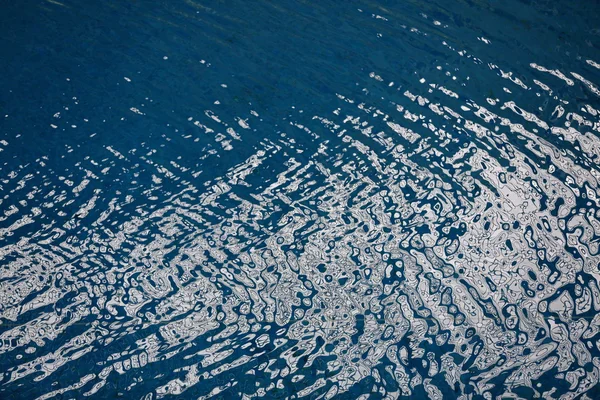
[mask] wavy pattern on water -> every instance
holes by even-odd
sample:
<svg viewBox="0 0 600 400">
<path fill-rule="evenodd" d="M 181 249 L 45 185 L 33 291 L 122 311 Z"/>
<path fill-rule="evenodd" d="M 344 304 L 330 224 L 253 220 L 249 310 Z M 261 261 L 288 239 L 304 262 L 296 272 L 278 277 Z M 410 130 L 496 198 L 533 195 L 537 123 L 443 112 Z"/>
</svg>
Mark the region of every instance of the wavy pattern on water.
<svg viewBox="0 0 600 400">
<path fill-rule="evenodd" d="M 93 100 L 76 70 L 64 73 L 55 90 L 64 91 L 53 109 L 41 111 L 45 135 L 32 150 L 26 111 L 7 105 L 1 144 L 0 292 L 0 395 L 4 398 L 60 398 L 132 396 L 136 398 L 401 398 L 572 398 L 598 395 L 600 375 L 600 183 L 600 60 L 574 56 L 564 69 L 534 53 L 514 64 L 506 54 L 512 50 L 522 55 L 532 48 L 511 43 L 509 34 L 462 28 L 464 19 L 440 6 L 407 3 L 402 10 L 366 3 L 340 6 L 340 17 L 316 6 L 261 4 L 233 13 L 188 2 L 158 10 L 131 4 L 150 26 L 139 25 L 140 33 L 163 25 L 177 38 L 202 26 L 204 40 L 248 58 L 243 77 L 219 74 L 219 66 L 229 72 L 225 60 L 197 57 L 189 61 L 165 44 L 146 66 L 118 66 L 108 99 Z M 254 74 L 261 50 L 275 58 L 273 67 L 290 68 L 306 41 L 314 44 L 307 56 L 329 49 L 340 58 L 322 62 L 322 75 L 311 75 L 300 66 L 294 76 Z M 282 54 L 241 36 L 228 41 L 230 27 L 257 33 L 249 22 L 268 10 L 276 33 L 288 25 L 291 34 L 278 42 L 299 45 Z M 310 30 L 324 18 L 343 18 L 339 33 L 353 38 L 354 44 Z M 49 16 L 84 13 L 75 3 L 48 1 L 34 11 Z M 361 40 L 373 46 L 372 61 L 349 67 Z M 197 74 L 178 83 L 168 72 L 185 70 L 192 61 Z M 177 95 L 193 79 L 202 82 L 203 91 Z M 270 104 L 269 85 L 281 89 Z"/>
</svg>

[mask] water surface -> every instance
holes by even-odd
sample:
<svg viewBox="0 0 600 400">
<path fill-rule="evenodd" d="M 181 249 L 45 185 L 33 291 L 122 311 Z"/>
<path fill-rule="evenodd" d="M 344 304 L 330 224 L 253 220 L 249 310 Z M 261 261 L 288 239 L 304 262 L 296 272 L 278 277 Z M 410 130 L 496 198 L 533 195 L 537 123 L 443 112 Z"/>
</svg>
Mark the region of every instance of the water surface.
<svg viewBox="0 0 600 400">
<path fill-rule="evenodd" d="M 0 4 L 0 399 L 132 398 L 225 399 L 495 399 L 499 398 L 592 399 L 600 397 L 600 6 L 594 1 L 237 1 L 118 1 L 22 0 Z"/>
</svg>

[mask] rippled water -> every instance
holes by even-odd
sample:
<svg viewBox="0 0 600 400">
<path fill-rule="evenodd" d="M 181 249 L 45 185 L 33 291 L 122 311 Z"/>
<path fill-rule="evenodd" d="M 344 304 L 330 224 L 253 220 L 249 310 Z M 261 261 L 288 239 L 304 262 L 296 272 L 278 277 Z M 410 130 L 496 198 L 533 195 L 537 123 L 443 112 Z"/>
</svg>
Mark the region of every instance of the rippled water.
<svg viewBox="0 0 600 400">
<path fill-rule="evenodd" d="M 289 1 L 121 1 L 23 0 L 1 3 L 0 26 L 0 399 L 64 398 L 299 399 L 496 398 L 591 399 L 600 397 L 600 5 L 595 1 Z"/>
</svg>

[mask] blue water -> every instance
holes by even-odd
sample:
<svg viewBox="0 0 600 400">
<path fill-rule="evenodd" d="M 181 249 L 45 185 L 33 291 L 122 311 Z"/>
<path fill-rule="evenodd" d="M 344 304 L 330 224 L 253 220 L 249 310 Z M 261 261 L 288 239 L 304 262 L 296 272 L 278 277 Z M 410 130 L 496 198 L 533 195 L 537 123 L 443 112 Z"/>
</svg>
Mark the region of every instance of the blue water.
<svg viewBox="0 0 600 400">
<path fill-rule="evenodd" d="M 600 395 L 600 6 L 596 1 L 437 0 L 377 1 L 132 1 L 20 0 L 0 3 L 0 399 L 159 398 L 190 399 L 597 399 Z"/>
</svg>

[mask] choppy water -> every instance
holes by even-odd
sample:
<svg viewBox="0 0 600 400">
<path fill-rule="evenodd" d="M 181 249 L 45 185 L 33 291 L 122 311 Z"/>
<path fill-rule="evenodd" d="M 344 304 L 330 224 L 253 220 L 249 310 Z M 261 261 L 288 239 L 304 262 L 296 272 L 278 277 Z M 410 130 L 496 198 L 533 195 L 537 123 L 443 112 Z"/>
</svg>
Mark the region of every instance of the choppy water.
<svg viewBox="0 0 600 400">
<path fill-rule="evenodd" d="M 600 369 L 600 6 L 594 1 L 259 1 L 122 1 L 22 0 L 0 4 L 0 399 L 64 398 L 199 399 L 392 399 L 599 398 Z"/>
</svg>

